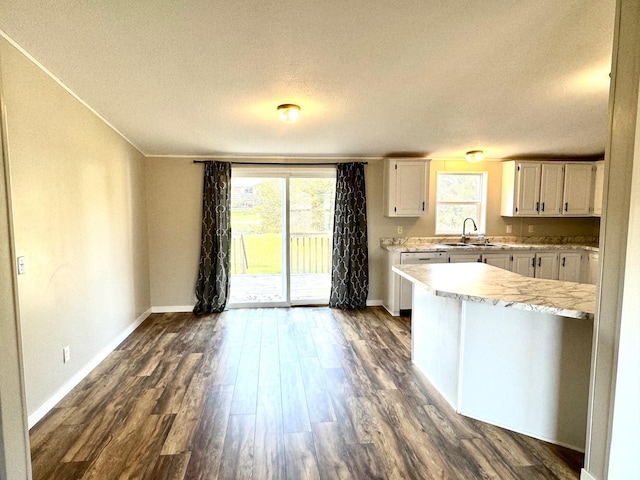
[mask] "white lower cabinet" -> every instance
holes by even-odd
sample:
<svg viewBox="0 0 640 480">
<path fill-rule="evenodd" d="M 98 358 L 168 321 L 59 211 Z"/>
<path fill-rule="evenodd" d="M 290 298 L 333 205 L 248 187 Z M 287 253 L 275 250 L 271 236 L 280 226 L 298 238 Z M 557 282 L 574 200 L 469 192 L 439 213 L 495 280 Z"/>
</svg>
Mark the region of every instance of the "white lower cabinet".
<svg viewBox="0 0 640 480">
<path fill-rule="evenodd" d="M 559 268 L 558 279 L 563 281 L 580 282 L 582 281 L 582 267 L 583 263 L 582 260 L 583 254 L 576 252 L 568 252 L 566 253 L 560 253 L 559 260 Z"/>
<path fill-rule="evenodd" d="M 558 264 L 559 254 L 556 252 L 540 252 L 536 253 L 535 278 L 558 280 Z"/>
<path fill-rule="evenodd" d="M 472 263 L 481 261 L 481 253 L 450 253 L 448 256 L 448 263 Z"/>
<path fill-rule="evenodd" d="M 544 279 L 558 279 L 558 252 L 539 252 L 529 251 L 527 252 L 520 252 L 512 254 L 511 270 L 516 273 L 526 276 Z"/>
<path fill-rule="evenodd" d="M 481 258 L 483 263 L 498 267 L 507 270 L 511 270 L 511 259 L 512 255 L 509 253 L 483 253 Z"/>
<path fill-rule="evenodd" d="M 530 277 L 534 277 L 535 273 L 535 253 L 530 251 L 528 252 L 520 252 L 511 254 L 512 260 L 512 266 L 511 270 L 516 273 L 526 276 Z"/>
<path fill-rule="evenodd" d="M 590 283 L 596 285 L 599 273 L 599 252 L 588 252 L 586 274 L 584 280 L 585 283 Z"/>
</svg>

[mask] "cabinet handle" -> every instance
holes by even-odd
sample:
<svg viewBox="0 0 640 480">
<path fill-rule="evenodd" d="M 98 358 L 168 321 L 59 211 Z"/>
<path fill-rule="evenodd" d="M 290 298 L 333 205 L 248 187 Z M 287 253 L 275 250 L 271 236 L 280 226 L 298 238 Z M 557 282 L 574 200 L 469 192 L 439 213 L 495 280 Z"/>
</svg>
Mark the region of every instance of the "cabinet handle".
<svg viewBox="0 0 640 480">
<path fill-rule="evenodd" d="M 485 265 L 487 263 L 487 259 L 485 257 L 484 261 Z"/>
<path fill-rule="evenodd" d="M 425 201 L 423 201 L 422 204 L 422 211 L 425 211 Z"/>
<path fill-rule="evenodd" d="M 535 268 L 535 257 L 533 257 L 532 260 L 532 267 Z"/>
<path fill-rule="evenodd" d="M 540 210 L 540 202 L 536 202 L 536 211 L 539 212 Z"/>
<path fill-rule="evenodd" d="M 562 260 L 562 267 L 565 267 L 566 257 L 563 257 Z"/>
<path fill-rule="evenodd" d="M 566 213 L 568 210 L 568 202 L 566 202 L 565 205 L 565 209 L 564 209 Z"/>
<path fill-rule="evenodd" d="M 542 212 L 544 212 L 545 208 L 545 202 L 542 202 L 541 207 Z"/>
<path fill-rule="evenodd" d="M 538 259 L 538 267 L 541 267 L 541 262 L 542 258 L 540 256 Z"/>
</svg>

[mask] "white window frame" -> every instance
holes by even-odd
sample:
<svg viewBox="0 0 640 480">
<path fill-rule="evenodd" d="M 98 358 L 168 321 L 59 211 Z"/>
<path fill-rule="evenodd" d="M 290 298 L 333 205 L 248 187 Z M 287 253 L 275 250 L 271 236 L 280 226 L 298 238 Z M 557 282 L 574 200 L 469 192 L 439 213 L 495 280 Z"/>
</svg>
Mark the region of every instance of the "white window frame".
<svg viewBox="0 0 640 480">
<path fill-rule="evenodd" d="M 454 230 L 438 230 L 438 207 L 441 205 L 475 205 L 478 213 L 478 218 L 476 222 L 478 229 L 478 233 L 485 233 L 486 229 L 486 214 L 487 192 L 487 186 L 488 172 L 484 171 L 438 171 L 436 181 L 435 210 L 435 235 L 443 235 L 462 234 L 462 220 L 458 229 Z M 438 201 L 438 190 L 440 175 L 472 175 L 481 177 L 481 190 L 480 201 L 476 202 L 460 201 L 450 201 L 444 202 Z"/>
</svg>

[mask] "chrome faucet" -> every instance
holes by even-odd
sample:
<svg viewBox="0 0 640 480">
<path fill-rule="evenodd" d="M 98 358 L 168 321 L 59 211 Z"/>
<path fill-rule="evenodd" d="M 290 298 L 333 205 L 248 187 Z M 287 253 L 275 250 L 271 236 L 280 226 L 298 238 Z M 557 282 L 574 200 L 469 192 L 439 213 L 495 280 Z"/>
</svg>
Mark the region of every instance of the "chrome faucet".
<svg viewBox="0 0 640 480">
<path fill-rule="evenodd" d="M 474 231 L 477 231 L 477 226 L 475 222 L 471 217 L 468 217 L 464 219 L 463 223 L 462 242 L 468 242 L 470 239 L 470 234 L 466 234 L 466 223 L 469 219 L 472 222 Z"/>
</svg>

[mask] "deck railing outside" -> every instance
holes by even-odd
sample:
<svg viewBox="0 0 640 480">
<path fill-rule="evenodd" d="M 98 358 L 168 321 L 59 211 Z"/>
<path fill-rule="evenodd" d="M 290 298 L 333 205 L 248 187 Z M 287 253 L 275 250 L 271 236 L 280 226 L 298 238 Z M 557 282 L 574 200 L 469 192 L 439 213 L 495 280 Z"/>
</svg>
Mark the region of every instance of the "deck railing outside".
<svg viewBox="0 0 640 480">
<path fill-rule="evenodd" d="M 290 235 L 291 274 L 304 273 L 329 273 L 331 268 L 331 250 L 332 238 L 326 233 L 296 233 Z"/>
<path fill-rule="evenodd" d="M 331 235 L 327 233 L 291 233 L 290 238 L 290 253 L 291 261 L 290 270 L 292 274 L 317 273 L 330 273 L 332 241 Z M 252 258 L 262 253 L 248 251 L 243 233 L 232 236 L 232 243 L 231 274 L 243 274 L 250 271 Z M 279 274 L 279 271 L 274 271 L 273 274 Z"/>
</svg>

